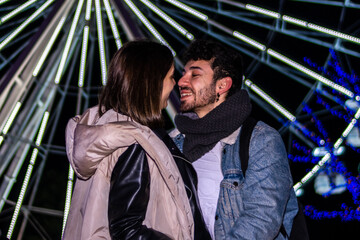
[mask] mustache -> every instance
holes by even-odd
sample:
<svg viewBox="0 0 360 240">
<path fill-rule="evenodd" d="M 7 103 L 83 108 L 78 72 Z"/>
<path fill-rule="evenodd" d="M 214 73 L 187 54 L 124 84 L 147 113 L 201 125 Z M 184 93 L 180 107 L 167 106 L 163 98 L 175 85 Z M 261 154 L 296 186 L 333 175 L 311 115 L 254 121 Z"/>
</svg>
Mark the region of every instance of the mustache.
<svg viewBox="0 0 360 240">
<path fill-rule="evenodd" d="M 184 90 L 188 90 L 192 92 L 194 92 L 191 88 L 187 87 L 179 87 L 180 92 L 181 91 Z"/>
</svg>

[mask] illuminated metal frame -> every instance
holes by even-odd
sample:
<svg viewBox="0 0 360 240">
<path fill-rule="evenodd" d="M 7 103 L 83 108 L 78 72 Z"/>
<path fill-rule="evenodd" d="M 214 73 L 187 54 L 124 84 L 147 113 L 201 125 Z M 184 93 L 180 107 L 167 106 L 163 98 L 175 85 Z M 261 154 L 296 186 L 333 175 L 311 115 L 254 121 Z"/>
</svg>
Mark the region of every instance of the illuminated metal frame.
<svg viewBox="0 0 360 240">
<path fill-rule="evenodd" d="M 129 7 L 135 14 L 139 19 L 151 33 L 151 34 L 163 44 L 169 48 L 174 56 L 176 55 L 176 53 L 173 49 L 161 35 L 153 26 L 149 21 L 136 6 L 131 0 L 124 0 L 125 2 Z"/>
<path fill-rule="evenodd" d="M 53 3 L 54 0 L 48 0 L 38 9 L 26 20 L 17 28 L 8 36 L 0 43 L 0 51 L 14 38 L 23 30 L 24 30 L 26 26 L 30 24 L 38 15 L 48 7 L 49 7 L 51 3 Z"/>
<path fill-rule="evenodd" d="M 165 21 L 173 27 L 179 32 L 183 35 L 187 37 L 189 40 L 193 40 L 194 38 L 193 34 L 192 34 L 187 30 L 179 24 L 173 19 L 157 7 L 149 1 L 147 0 L 139 0 L 142 2 L 149 8 L 159 16 Z"/>
<path fill-rule="evenodd" d="M 80 16 L 81 10 L 83 6 L 84 0 L 79 0 L 78 3 L 74 16 L 69 33 L 67 39 L 64 49 L 59 66 L 54 80 L 55 84 L 59 84 L 62 76 L 70 49 L 71 45 Z"/>
<path fill-rule="evenodd" d="M 119 32 L 117 28 L 113 13 L 112 11 L 108 0 L 103 0 L 105 8 L 109 21 L 112 31 L 117 47 L 117 49 L 120 49 L 122 45 L 122 43 Z"/>
<path fill-rule="evenodd" d="M 7 239 L 11 239 L 12 234 L 19 214 L 28 184 L 34 167 L 35 161 L 37 157 L 39 151 L 38 148 L 40 146 L 45 130 L 49 117 L 49 112 L 46 111 L 43 116 L 43 118 L 39 129 L 37 138 L 35 142 L 36 146 L 33 150 L 27 170 L 25 176 L 20 192 L 15 208 L 7 235 Z"/>
<path fill-rule="evenodd" d="M 38 0 L 30 0 L 26 2 L 15 9 L 9 13 L 0 18 L 0 24 L 1 24 L 7 21 L 18 14 L 19 13 L 25 9 L 29 6 L 37 1 Z"/>
<path fill-rule="evenodd" d="M 43 52 L 35 68 L 34 67 L 33 76 L 35 77 L 37 76 L 49 53 L 53 46 L 53 45 L 57 38 L 65 22 L 66 16 L 63 16 L 60 20 L 50 39 Z"/>
<path fill-rule="evenodd" d="M 107 66 L 105 52 L 105 46 L 104 42 L 102 21 L 101 10 L 100 0 L 94 0 L 95 2 L 95 11 L 97 27 L 98 42 L 100 59 L 101 72 L 102 82 L 103 85 L 106 85 L 107 77 Z"/>
</svg>

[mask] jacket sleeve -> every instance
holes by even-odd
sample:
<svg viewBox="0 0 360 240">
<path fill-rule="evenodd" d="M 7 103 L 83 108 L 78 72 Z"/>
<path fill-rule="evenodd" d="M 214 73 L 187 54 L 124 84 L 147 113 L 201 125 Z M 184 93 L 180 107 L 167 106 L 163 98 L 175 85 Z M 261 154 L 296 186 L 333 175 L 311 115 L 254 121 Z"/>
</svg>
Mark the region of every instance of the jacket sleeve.
<svg viewBox="0 0 360 240">
<path fill-rule="evenodd" d="M 276 130 L 270 127 L 260 126 L 257 132 L 253 134 L 250 145 L 249 159 L 249 163 L 244 182 L 240 192 L 242 203 L 242 209 L 239 216 L 225 239 L 252 239 L 273 240 L 279 233 L 286 207 L 288 201 L 292 190 L 292 179 L 285 147 L 280 135 Z"/>
<path fill-rule="evenodd" d="M 112 172 L 109 199 L 108 215 L 109 219 L 109 230 L 112 239 L 171 239 L 164 234 L 155 230 L 148 228 L 144 225 L 142 225 L 146 212 L 149 199 L 150 189 L 150 173 L 145 152 L 139 144 L 133 144 L 120 156 Z"/>
</svg>

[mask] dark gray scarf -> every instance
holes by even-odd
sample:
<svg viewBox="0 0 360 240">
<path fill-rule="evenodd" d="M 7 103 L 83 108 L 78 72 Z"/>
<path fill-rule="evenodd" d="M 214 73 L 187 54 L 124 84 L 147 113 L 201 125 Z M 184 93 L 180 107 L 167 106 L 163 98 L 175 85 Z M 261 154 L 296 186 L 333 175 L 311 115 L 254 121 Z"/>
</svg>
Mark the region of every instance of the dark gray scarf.
<svg viewBox="0 0 360 240">
<path fill-rule="evenodd" d="M 228 98 L 222 103 L 202 118 L 197 118 L 195 119 L 191 118 L 185 114 L 180 114 L 175 117 L 175 122 L 178 129 L 182 134 L 185 134 L 185 138 L 183 146 L 183 154 L 192 162 L 198 159 L 213 148 L 220 140 L 228 136 L 241 126 L 245 119 L 250 115 L 251 109 L 251 105 L 249 96 L 246 90 L 241 90 Z"/>
</svg>

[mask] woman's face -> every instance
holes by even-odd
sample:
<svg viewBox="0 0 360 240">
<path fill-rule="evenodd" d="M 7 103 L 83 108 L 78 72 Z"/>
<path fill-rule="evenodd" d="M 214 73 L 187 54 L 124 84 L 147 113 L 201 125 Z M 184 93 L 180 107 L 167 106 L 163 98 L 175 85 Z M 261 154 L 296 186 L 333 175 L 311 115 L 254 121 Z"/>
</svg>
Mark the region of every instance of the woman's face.
<svg viewBox="0 0 360 240">
<path fill-rule="evenodd" d="M 175 85 L 174 72 L 174 65 L 172 65 L 172 66 L 165 77 L 163 81 L 163 87 L 161 99 L 160 105 L 161 109 L 163 109 L 167 107 L 167 101 L 171 92 L 173 89 Z"/>
</svg>

